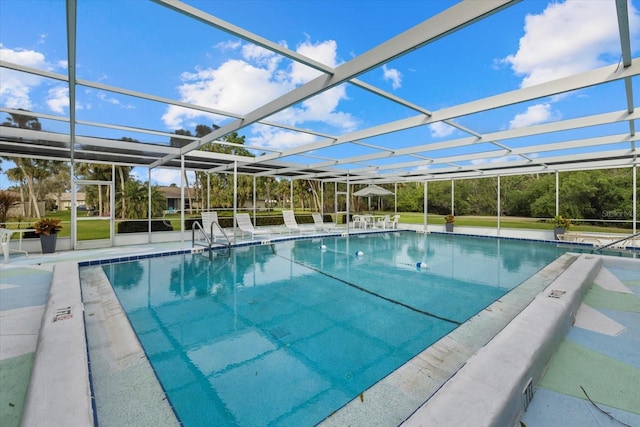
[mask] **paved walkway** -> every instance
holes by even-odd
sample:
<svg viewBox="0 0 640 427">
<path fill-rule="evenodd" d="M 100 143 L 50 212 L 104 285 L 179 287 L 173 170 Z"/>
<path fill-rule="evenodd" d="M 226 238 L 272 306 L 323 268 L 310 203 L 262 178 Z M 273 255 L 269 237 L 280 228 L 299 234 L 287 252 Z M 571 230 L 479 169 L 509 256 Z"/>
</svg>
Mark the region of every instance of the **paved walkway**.
<svg viewBox="0 0 640 427">
<path fill-rule="evenodd" d="M 52 264 L 42 266 L 0 266 L 0 385 L 0 425 L 7 427 L 19 426 L 23 409 L 23 405 L 35 354 L 37 340 L 44 308 L 47 301 L 52 272 Z"/>
<path fill-rule="evenodd" d="M 577 314 L 575 324 L 569 331 L 550 364 L 522 421 L 526 426 L 578 426 L 582 427 L 625 426 L 640 426 L 640 266 L 619 262 L 614 258 L 605 262 L 592 287 L 587 293 Z"/>
<path fill-rule="evenodd" d="M 176 250 L 182 245 L 179 241 L 165 244 L 139 245 L 124 247 L 77 251 L 59 252 L 45 255 L 35 254 L 28 256 L 11 254 L 10 263 L 0 262 L 0 426 L 5 427 L 20 426 L 26 394 L 31 374 L 42 318 L 49 295 L 54 263 L 66 261 L 78 261 L 114 258 L 120 256 Z"/>
</svg>

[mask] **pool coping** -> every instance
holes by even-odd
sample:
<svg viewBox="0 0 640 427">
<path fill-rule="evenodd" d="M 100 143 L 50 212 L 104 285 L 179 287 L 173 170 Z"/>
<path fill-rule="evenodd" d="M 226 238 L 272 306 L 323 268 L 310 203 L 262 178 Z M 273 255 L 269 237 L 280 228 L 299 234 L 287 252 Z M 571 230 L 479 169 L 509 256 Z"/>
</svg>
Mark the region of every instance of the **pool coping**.
<svg viewBox="0 0 640 427">
<path fill-rule="evenodd" d="M 84 311 L 80 289 L 80 282 L 77 262 L 62 262 L 54 266 L 49 296 L 42 318 L 31 376 L 25 400 L 21 426 L 50 425 L 79 426 L 94 426 L 93 400 L 88 370 L 89 365 L 84 324 Z"/>
</svg>

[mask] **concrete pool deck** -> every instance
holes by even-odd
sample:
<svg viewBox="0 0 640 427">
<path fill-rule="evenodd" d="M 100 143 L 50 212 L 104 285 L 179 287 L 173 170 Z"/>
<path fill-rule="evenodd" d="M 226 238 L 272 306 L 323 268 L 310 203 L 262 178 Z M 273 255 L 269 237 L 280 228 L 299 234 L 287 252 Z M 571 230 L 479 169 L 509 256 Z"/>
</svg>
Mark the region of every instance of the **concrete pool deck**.
<svg viewBox="0 0 640 427">
<path fill-rule="evenodd" d="M 570 394 L 560 386 L 567 383 L 564 377 L 569 371 L 574 378 L 577 371 L 586 379 L 596 379 L 603 366 L 608 366 L 605 377 L 617 379 L 611 383 L 619 385 L 621 392 L 613 393 L 600 386 L 583 386 L 591 399 L 618 419 L 631 425 L 639 424 L 640 415 L 632 410 L 636 401 L 628 395 L 640 396 L 639 381 L 632 384 L 625 380 L 638 378 L 640 354 L 638 307 L 640 280 L 640 271 L 607 266 L 603 275 L 596 276 L 595 285 L 587 293 L 575 324 L 563 338 L 522 420 L 528 425 L 558 425 L 556 421 L 563 416 L 573 420 L 577 413 L 585 420 L 594 420 L 599 413 L 583 394 L 581 398 L 574 389 Z M 163 245 L 144 245 L 15 258 L 9 265 L 0 264 L 0 382 L 0 424 L 4 426 L 20 425 L 22 408 L 35 354 L 37 338 L 48 295 L 54 263 L 65 261 L 77 261 L 178 250 L 181 242 Z M 389 394 L 381 393 L 380 402 L 387 398 L 387 406 L 402 406 L 402 411 L 386 411 L 384 405 L 377 405 L 373 388 L 364 392 L 364 403 L 359 399 L 351 403 L 356 409 L 351 415 L 361 414 L 352 419 L 347 410 L 340 410 L 325 422 L 339 426 L 340 417 L 348 416 L 351 425 L 376 425 L 399 425 L 417 410 L 407 421 L 407 425 L 428 425 L 418 409 L 425 401 L 413 396 L 412 401 L 396 394 L 397 401 L 389 400 Z M 584 305 L 606 315 L 625 327 L 625 331 L 615 335 L 606 335 L 605 342 L 594 335 L 582 332 L 580 326 L 592 323 L 619 330 L 609 322 L 602 322 L 599 316 Z M 430 387 L 444 390 L 441 379 L 430 379 L 428 374 L 391 386 L 406 393 L 408 386 Z M 467 365 L 468 355 L 450 351 L 446 357 L 442 354 L 436 356 L 452 365 L 455 372 L 463 373 L 458 364 Z M 458 329 L 459 341 L 465 336 L 486 333 L 489 341 L 502 327 L 493 332 L 477 324 Z M 627 275 L 619 279 L 632 293 L 611 290 L 600 284 L 615 282 L 607 273 Z M 576 340 L 582 347 L 613 350 L 604 364 L 603 359 L 575 345 Z M 110 422 L 100 419 L 100 425 L 123 425 L 123 420 L 117 417 Z M 97 301 L 85 294 L 85 316 L 89 316 L 89 306 Z M 136 357 L 138 353 L 132 352 L 128 367 L 139 368 Z M 425 357 L 418 367 L 421 371 L 434 360 Z M 383 391 L 390 384 L 383 381 L 375 386 Z M 99 318 L 98 312 L 94 306 L 91 318 Z M 485 310 L 481 313 L 493 317 L 493 310 Z M 51 425 L 56 425 L 54 414 L 50 414 Z M 442 349 L 433 345 L 431 351 L 436 353 Z M 471 354 L 482 353 L 472 349 L 466 349 Z M 499 301 L 503 308 L 507 307 L 502 297 Z M 554 282 L 551 276 L 546 279 L 547 284 Z M 123 374 L 118 381 L 124 381 L 128 375 Z M 622 375 L 612 376 L 611 372 L 622 372 Z M 620 316 L 606 311 L 620 311 Z M 124 369 L 120 371 L 129 374 L 134 371 Z M 361 412 L 366 407 L 374 412 Z M 572 363 L 576 360 L 588 361 L 584 363 Z M 457 408 L 456 400 L 450 402 Z M 87 328 L 91 328 L 91 322 L 87 322 Z M 171 422 L 162 425 L 176 425 Z M 531 298 L 540 293 L 539 289 Z M 520 292 L 528 291 L 523 287 Z"/>
</svg>

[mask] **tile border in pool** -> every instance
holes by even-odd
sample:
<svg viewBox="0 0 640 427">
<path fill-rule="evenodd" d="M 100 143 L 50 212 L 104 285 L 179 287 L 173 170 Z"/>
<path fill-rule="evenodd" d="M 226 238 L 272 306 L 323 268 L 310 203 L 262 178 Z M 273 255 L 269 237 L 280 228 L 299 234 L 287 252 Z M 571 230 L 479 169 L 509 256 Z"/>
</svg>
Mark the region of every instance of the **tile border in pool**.
<svg viewBox="0 0 640 427">
<path fill-rule="evenodd" d="M 576 242 L 543 239 L 539 239 L 520 237 L 499 236 L 485 235 L 480 235 L 468 233 L 452 233 L 437 231 L 433 231 L 429 232 L 422 232 L 426 234 L 451 235 L 455 235 L 469 237 L 493 239 L 497 239 L 521 241 L 544 243 L 552 243 L 566 247 L 587 248 L 598 249 L 592 243 Z M 621 251 L 634 252 L 640 252 L 640 247 L 628 246 Z M 403 230 L 406 231 L 413 231 L 411 230 Z"/>
<path fill-rule="evenodd" d="M 194 248 L 187 248 L 178 250 L 120 257 L 109 258 L 105 258 L 97 260 L 85 261 L 79 261 L 77 266 L 82 267 L 93 266 L 146 259 L 160 257 L 194 253 Z M 347 237 L 347 233 L 328 233 L 326 234 L 303 235 L 263 240 L 259 240 L 243 242 L 230 245 L 229 248 L 234 248 L 265 245 L 280 242 L 298 240 L 304 240 L 334 237 Z M 416 232 L 413 230 L 385 230 L 369 232 L 353 233 L 348 233 L 349 236 L 354 235 L 362 235 L 381 234 L 406 231 L 411 232 Z M 218 246 L 211 249 L 216 252 L 227 249 L 227 246 Z M 206 251 L 206 247 L 201 249 Z"/>
<path fill-rule="evenodd" d="M 561 245 L 564 247 L 573 247 L 586 249 L 591 248 L 595 249 L 593 244 L 589 243 L 573 242 L 539 239 L 524 238 L 501 236 L 489 236 L 464 233 L 452 233 L 435 231 L 427 232 L 421 230 L 399 229 L 387 230 L 320 234 L 308 235 L 288 236 L 271 239 L 250 241 L 233 244 L 228 247 L 233 248 L 255 246 L 287 241 L 335 237 L 347 237 L 353 235 L 370 235 L 400 232 L 410 232 L 424 234 L 459 236 L 489 239 L 495 239 L 545 243 Z M 189 248 L 179 250 L 121 257 L 98 259 L 100 260 L 82 261 L 78 262 L 79 267 L 93 266 L 146 259 L 151 258 L 195 253 L 193 248 Z M 631 247 L 625 248 L 624 252 L 640 252 L 640 247 Z M 211 250 L 217 251 L 226 249 L 226 246 L 212 248 Z"/>
</svg>

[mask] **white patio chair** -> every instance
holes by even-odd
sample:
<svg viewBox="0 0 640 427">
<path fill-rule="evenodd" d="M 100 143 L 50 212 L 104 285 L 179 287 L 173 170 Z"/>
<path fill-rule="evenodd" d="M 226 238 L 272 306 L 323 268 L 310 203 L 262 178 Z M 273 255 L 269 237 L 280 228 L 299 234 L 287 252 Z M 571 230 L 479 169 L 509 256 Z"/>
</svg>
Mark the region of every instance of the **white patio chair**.
<svg viewBox="0 0 640 427">
<path fill-rule="evenodd" d="M 390 227 L 390 215 L 383 215 L 385 216 L 377 219 L 376 226 L 377 228 L 381 228 L 386 229 Z"/>
<path fill-rule="evenodd" d="M 389 229 L 397 229 L 400 216 L 399 214 L 395 214 L 390 220 L 388 226 Z"/>
<path fill-rule="evenodd" d="M 236 216 L 236 222 L 241 231 L 243 239 L 245 234 L 250 234 L 252 239 L 254 240 L 256 236 L 261 236 L 270 237 L 271 231 L 267 229 L 259 229 L 255 228 L 251 221 L 250 217 L 248 213 L 237 213 Z"/>
<path fill-rule="evenodd" d="M 290 232 L 296 232 L 301 233 L 307 231 L 311 231 L 311 232 L 315 231 L 315 227 L 305 227 L 298 225 L 297 221 L 296 221 L 294 212 L 291 210 L 283 210 L 282 212 L 285 225 L 286 229 Z"/>
<path fill-rule="evenodd" d="M 9 248 L 11 236 L 11 232 L 3 228 L 0 228 L 0 242 L 2 249 L 2 255 L 3 253 L 5 263 L 9 263 L 9 256 L 10 248 Z"/>
<path fill-rule="evenodd" d="M 317 229 L 326 231 L 337 230 L 338 228 L 337 224 L 333 223 L 325 223 L 321 214 L 319 213 L 312 213 L 312 215 L 314 222 L 315 228 Z"/>
</svg>

